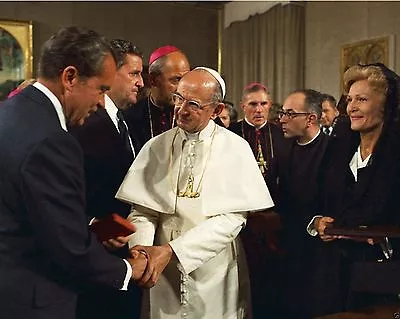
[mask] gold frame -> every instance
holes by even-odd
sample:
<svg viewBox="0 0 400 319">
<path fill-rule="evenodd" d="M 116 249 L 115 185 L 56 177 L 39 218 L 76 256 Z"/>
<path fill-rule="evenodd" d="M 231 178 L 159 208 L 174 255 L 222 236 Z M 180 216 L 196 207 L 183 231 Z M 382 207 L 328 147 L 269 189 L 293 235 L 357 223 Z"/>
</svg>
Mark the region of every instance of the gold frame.
<svg viewBox="0 0 400 319">
<path fill-rule="evenodd" d="M 31 21 L 0 20 L 0 30 L 2 29 L 11 35 L 12 39 L 11 41 L 15 41 L 21 49 L 23 58 L 24 58 L 20 65 L 16 67 L 14 66 L 9 68 L 7 74 L 2 68 L 0 71 L 0 84 L 1 84 L 8 80 L 17 81 L 24 80 L 32 78 L 33 64 L 33 29 Z M 3 58 L 4 51 L 11 50 L 15 48 L 10 46 L 5 48 L 1 46 L 5 45 L 6 41 L 3 34 L 5 32 L 1 32 L 0 37 L 0 49 L 2 49 L 0 52 L 0 62 Z M 22 70 L 23 74 L 16 74 L 19 72 L 15 71 L 22 65 L 24 69 Z M 2 72 L 5 72 L 2 76 L 1 74 Z M 10 39 L 8 36 L 8 42 Z"/>
<path fill-rule="evenodd" d="M 346 44 L 341 47 L 341 55 L 340 78 L 340 92 L 343 92 L 343 74 L 350 66 L 358 64 L 367 64 L 381 62 L 390 68 L 394 68 L 394 38 L 391 34 L 387 36 L 384 36 L 361 41 L 349 44 Z"/>
</svg>

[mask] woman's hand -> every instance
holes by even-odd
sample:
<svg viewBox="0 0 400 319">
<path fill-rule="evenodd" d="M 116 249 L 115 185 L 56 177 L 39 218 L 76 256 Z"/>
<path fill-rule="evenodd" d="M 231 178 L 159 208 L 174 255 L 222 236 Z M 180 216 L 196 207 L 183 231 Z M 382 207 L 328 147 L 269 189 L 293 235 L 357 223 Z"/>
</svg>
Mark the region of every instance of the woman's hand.
<svg viewBox="0 0 400 319">
<path fill-rule="evenodd" d="M 328 235 L 325 234 L 325 229 L 334 223 L 334 219 L 330 217 L 319 217 L 314 220 L 314 227 L 317 231 L 322 241 L 332 241 L 338 238 L 338 236 Z"/>
</svg>

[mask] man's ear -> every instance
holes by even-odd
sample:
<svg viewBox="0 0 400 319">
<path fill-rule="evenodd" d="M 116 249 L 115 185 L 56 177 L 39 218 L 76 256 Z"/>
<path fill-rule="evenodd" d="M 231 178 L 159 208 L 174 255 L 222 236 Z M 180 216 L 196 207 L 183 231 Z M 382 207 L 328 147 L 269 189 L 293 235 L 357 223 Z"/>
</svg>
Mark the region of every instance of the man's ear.
<svg viewBox="0 0 400 319">
<path fill-rule="evenodd" d="M 63 85 L 66 90 L 71 90 L 72 87 L 76 85 L 77 82 L 78 84 L 79 77 L 78 70 L 73 66 L 67 66 L 62 72 L 61 77 L 61 81 Z"/>
<path fill-rule="evenodd" d="M 309 121 L 308 119 L 309 124 L 318 123 L 318 119 L 316 114 L 315 113 L 311 113 L 309 116 Z"/>
<path fill-rule="evenodd" d="M 225 105 L 224 103 L 220 102 L 219 102 L 215 108 L 213 114 L 213 116 L 217 117 L 222 111 L 224 109 Z"/>
</svg>

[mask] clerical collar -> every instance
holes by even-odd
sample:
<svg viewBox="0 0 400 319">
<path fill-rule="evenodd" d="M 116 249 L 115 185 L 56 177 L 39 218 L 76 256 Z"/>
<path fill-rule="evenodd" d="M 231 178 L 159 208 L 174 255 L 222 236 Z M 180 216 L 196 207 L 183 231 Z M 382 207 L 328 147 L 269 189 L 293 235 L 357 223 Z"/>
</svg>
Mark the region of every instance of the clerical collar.
<svg viewBox="0 0 400 319">
<path fill-rule="evenodd" d="M 301 143 L 296 140 L 296 143 L 301 146 L 303 146 L 307 145 L 311 143 L 320 135 L 321 131 L 319 129 L 317 133 L 310 141 L 303 143 Z"/>
<path fill-rule="evenodd" d="M 258 130 L 261 129 L 269 122 L 267 121 L 266 121 L 259 127 L 257 129 L 252 123 L 251 124 L 245 116 L 244 120 L 246 121 L 246 123 L 253 127 L 255 127 L 257 131 Z"/>
<path fill-rule="evenodd" d="M 180 128 L 178 128 L 179 133 L 181 136 L 183 140 L 203 140 L 208 138 L 211 137 L 216 125 L 214 121 L 210 120 L 208 124 L 202 131 L 194 133 L 189 133 Z"/>
</svg>

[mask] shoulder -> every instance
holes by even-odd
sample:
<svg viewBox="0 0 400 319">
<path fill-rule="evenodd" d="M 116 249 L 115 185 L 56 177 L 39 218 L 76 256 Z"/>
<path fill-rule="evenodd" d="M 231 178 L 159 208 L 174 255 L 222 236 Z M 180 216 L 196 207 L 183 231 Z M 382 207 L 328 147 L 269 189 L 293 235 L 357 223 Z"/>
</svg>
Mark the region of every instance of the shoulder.
<svg viewBox="0 0 400 319">
<path fill-rule="evenodd" d="M 125 118 L 131 120 L 131 121 L 136 120 L 143 120 L 142 116 L 148 113 L 148 99 L 144 99 L 139 101 L 135 104 L 130 106 L 127 110 L 124 111 Z"/>
<path fill-rule="evenodd" d="M 150 139 L 146 142 L 140 152 L 148 150 L 146 151 L 153 149 L 165 149 L 166 145 L 171 146 L 174 138 L 177 134 L 178 127 L 175 127 L 154 137 Z"/>
<path fill-rule="evenodd" d="M 104 132 L 106 132 L 113 128 L 114 126 L 110 117 L 105 109 L 100 108 L 95 112 L 90 115 L 85 121 L 83 125 L 77 125 L 69 128 L 69 132 L 74 136 L 80 140 L 93 139 L 93 134 L 100 134 L 104 137 Z"/>
<path fill-rule="evenodd" d="M 283 136 L 283 132 L 281 127 L 273 123 L 268 122 L 268 124 L 272 134 L 274 134 L 278 135 Z"/>
<path fill-rule="evenodd" d="M 47 136 L 44 136 L 29 147 L 26 153 L 26 155 L 21 168 L 22 172 L 28 170 L 32 169 L 32 167 L 39 167 L 43 166 L 44 169 L 56 173 L 57 168 L 63 167 L 67 167 L 71 168 L 82 165 L 82 151 L 78 142 L 68 133 L 64 131 L 59 131 Z"/>
<path fill-rule="evenodd" d="M 231 125 L 228 127 L 228 131 L 229 130 L 239 135 L 242 135 L 242 124 L 243 120 L 240 120 L 240 121 L 229 124 Z"/>
<path fill-rule="evenodd" d="M 248 142 L 243 138 L 239 135 L 232 131 L 223 127 L 217 127 L 216 135 L 216 139 L 222 141 L 220 142 L 224 143 L 224 147 L 228 150 L 233 147 L 235 148 L 235 151 L 238 151 L 238 148 L 243 148 L 250 149 Z"/>
</svg>

